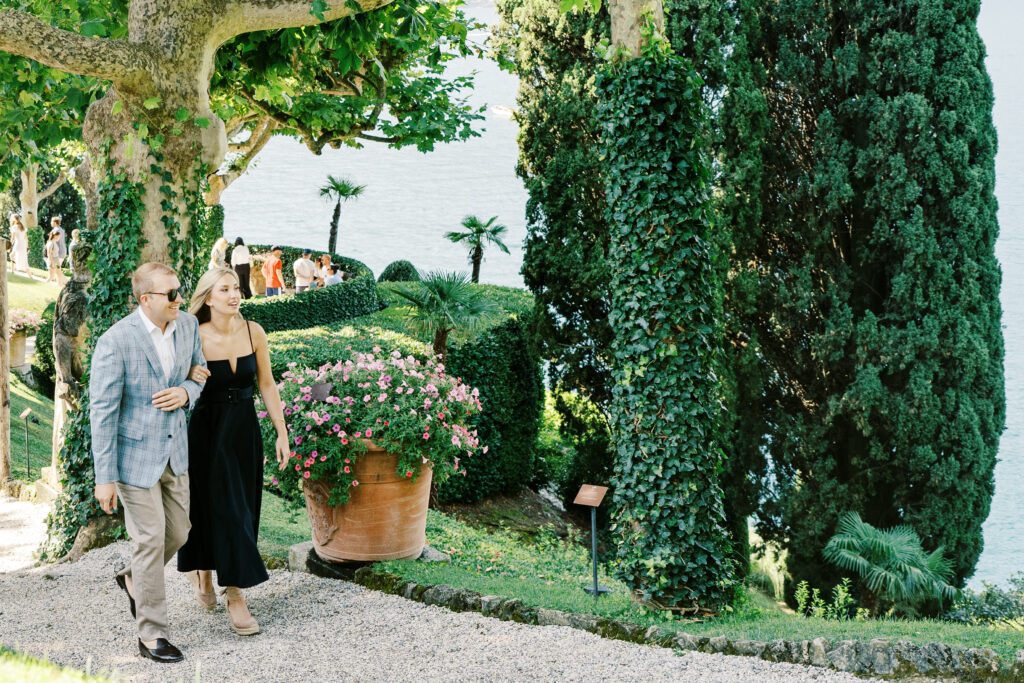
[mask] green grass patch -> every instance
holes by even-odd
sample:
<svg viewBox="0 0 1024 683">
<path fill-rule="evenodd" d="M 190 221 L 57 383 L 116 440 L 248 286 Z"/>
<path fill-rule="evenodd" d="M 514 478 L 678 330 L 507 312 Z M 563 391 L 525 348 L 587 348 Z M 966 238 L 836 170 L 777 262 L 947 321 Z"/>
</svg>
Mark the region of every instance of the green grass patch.
<svg viewBox="0 0 1024 683">
<path fill-rule="evenodd" d="M 54 404 L 52 400 L 39 394 L 25 384 L 15 373 L 10 376 L 11 451 L 12 477 L 27 483 L 35 482 L 40 476 L 40 468 L 51 465 L 52 453 L 52 427 Z M 18 417 L 26 408 L 32 408 L 31 417 L 38 419 L 38 425 L 30 419 L 28 423 L 28 464 L 26 468 L 25 441 L 25 422 Z"/>
<path fill-rule="evenodd" d="M 491 533 L 468 526 L 432 509 L 428 517 L 427 543 L 453 556 L 451 564 L 433 564 L 404 561 L 381 562 L 377 567 L 421 584 L 446 584 L 486 594 L 518 599 L 529 605 L 572 612 L 598 615 L 647 626 L 655 625 L 692 634 L 764 641 L 779 639 L 800 640 L 822 637 L 831 640 L 869 640 L 875 638 L 903 639 L 920 644 L 939 642 L 962 647 L 987 647 L 996 651 L 1006 665 L 1013 661 L 1016 651 L 1024 646 L 1019 633 L 931 620 L 882 620 L 837 622 L 786 614 L 764 595 L 750 589 L 746 604 L 723 615 L 696 623 L 675 618 L 665 613 L 649 610 L 630 599 L 627 586 L 599 571 L 600 584 L 610 587 L 613 592 L 596 600 L 581 589 L 590 582 L 591 568 L 589 552 L 575 531 L 566 542 L 549 534 L 534 544 L 525 543 L 513 534 L 502 530 Z"/>
<path fill-rule="evenodd" d="M 40 279 L 31 279 L 23 274 L 7 272 L 8 300 L 8 308 L 20 308 L 34 311 L 41 314 L 47 304 L 57 299 L 60 289 L 55 283 L 43 281 L 47 274 L 45 270 L 30 269 L 34 276 Z"/>
<path fill-rule="evenodd" d="M 21 654 L 0 645 L 0 681 L 16 681 L 20 683 L 99 683 L 111 680 L 105 677 L 89 675 L 81 671 L 62 667 L 58 665 Z"/>
<path fill-rule="evenodd" d="M 286 562 L 290 545 L 311 540 L 311 531 L 306 511 L 302 509 L 291 509 L 279 496 L 263 491 L 258 547 L 261 555 L 265 558 L 275 558 Z"/>
</svg>

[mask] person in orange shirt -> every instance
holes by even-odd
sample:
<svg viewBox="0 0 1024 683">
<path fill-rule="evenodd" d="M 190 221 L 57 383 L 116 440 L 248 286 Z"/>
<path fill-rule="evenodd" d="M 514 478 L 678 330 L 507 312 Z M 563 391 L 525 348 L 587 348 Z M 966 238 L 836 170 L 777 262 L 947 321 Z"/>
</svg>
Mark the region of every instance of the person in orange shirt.
<svg viewBox="0 0 1024 683">
<path fill-rule="evenodd" d="M 271 253 L 262 266 L 262 270 L 266 283 L 266 296 L 269 297 L 278 295 L 282 293 L 283 286 L 282 265 L 281 257 L 282 251 L 280 247 L 275 245 L 271 247 Z"/>
</svg>

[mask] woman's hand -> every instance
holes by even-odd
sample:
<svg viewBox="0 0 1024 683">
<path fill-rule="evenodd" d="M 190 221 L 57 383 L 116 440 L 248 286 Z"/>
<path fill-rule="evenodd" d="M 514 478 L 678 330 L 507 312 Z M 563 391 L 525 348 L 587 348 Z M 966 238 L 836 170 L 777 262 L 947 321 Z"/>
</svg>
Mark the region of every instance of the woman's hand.
<svg viewBox="0 0 1024 683">
<path fill-rule="evenodd" d="M 290 456 L 290 446 L 288 436 L 286 432 L 279 432 L 277 436 L 275 447 L 277 461 L 279 465 L 279 470 L 283 470 L 287 463 Z"/>
<path fill-rule="evenodd" d="M 191 368 L 188 378 L 189 379 L 203 385 L 211 373 L 206 367 L 200 365 L 196 365 Z"/>
</svg>

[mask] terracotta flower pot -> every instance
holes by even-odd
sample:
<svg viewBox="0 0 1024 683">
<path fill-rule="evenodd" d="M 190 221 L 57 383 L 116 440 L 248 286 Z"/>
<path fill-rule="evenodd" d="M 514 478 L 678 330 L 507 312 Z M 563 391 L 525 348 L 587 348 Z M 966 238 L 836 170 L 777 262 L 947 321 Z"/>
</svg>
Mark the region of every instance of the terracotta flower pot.
<svg viewBox="0 0 1024 683">
<path fill-rule="evenodd" d="M 23 331 L 19 330 L 11 333 L 9 344 L 9 349 L 10 367 L 15 368 L 25 365 L 26 360 L 26 344 L 27 336 Z"/>
<path fill-rule="evenodd" d="M 352 488 L 348 502 L 341 506 L 331 507 L 327 505 L 330 488 L 322 482 L 304 482 L 303 489 L 312 530 L 314 549 L 321 558 L 333 562 L 356 561 L 375 561 L 416 558 L 420 555 L 425 544 L 425 529 L 432 474 L 429 464 L 424 466 L 418 478 L 412 480 L 396 475 L 398 457 L 370 444 L 368 451 L 357 458 L 353 472 L 359 485 Z"/>
</svg>

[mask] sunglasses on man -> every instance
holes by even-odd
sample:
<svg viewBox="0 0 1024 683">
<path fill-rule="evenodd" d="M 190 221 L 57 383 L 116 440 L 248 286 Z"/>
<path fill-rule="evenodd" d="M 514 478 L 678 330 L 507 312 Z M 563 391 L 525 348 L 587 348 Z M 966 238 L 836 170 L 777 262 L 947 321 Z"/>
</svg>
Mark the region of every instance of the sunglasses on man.
<svg viewBox="0 0 1024 683">
<path fill-rule="evenodd" d="M 165 292 L 148 291 L 143 293 L 144 294 L 166 296 L 169 302 L 176 301 L 180 296 L 184 299 L 184 290 L 181 288 L 172 288 Z"/>
</svg>

